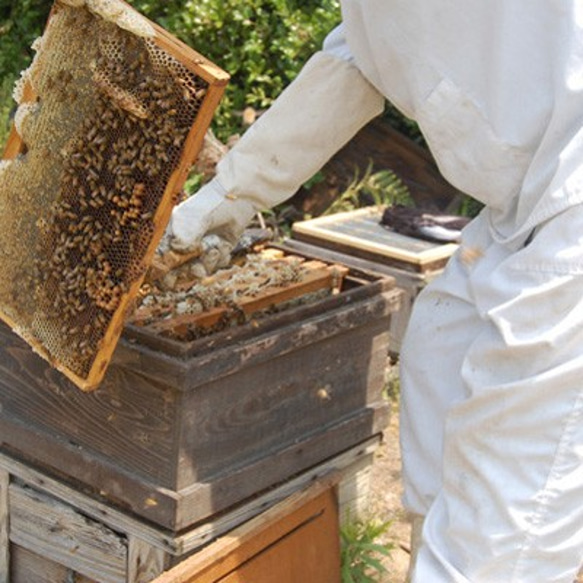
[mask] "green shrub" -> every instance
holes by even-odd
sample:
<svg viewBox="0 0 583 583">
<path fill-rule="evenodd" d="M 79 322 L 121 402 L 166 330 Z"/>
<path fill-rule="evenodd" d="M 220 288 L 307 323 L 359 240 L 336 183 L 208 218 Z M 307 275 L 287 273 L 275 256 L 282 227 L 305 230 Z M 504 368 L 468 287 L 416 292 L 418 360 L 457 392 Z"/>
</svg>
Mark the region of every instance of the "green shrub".
<svg viewBox="0 0 583 583">
<path fill-rule="evenodd" d="M 391 542 L 382 544 L 378 539 L 386 534 L 392 522 L 381 522 L 377 520 L 357 520 L 349 519 L 347 523 L 343 525 L 340 532 L 341 538 L 341 571 L 342 583 L 374 583 L 378 581 L 378 577 L 388 572 L 381 561 L 382 557 L 389 557 L 395 545 Z"/>
<path fill-rule="evenodd" d="M 405 183 L 390 169 L 380 170 L 372 173 L 372 163 L 366 170 L 363 176 L 359 177 L 357 171 L 354 179 L 347 187 L 326 210 L 323 214 L 328 215 L 353 210 L 364 206 L 377 205 L 390 205 L 399 204 L 407 206 L 413 206 L 414 202 Z"/>
<path fill-rule="evenodd" d="M 9 127 L 9 116 L 14 106 L 12 95 L 13 86 L 21 71 L 29 65 L 33 54 L 30 47 L 35 38 L 41 34 L 52 3 L 48 0 L 19 0 L 18 2 L 6 3 L 0 9 L 0 81 L 0 151 L 7 138 Z"/>
<path fill-rule="evenodd" d="M 295 78 L 304 62 L 320 47 L 326 35 L 340 20 L 339 0 L 217 0 L 128 0 L 139 10 L 226 70 L 232 77 L 213 123 L 213 127 L 218 136 L 225 141 L 232 134 L 244 131 L 241 114 L 245 107 L 249 106 L 261 111 L 268 107 L 285 86 Z M 0 77 L 2 81 L 0 88 L 0 140 L 4 142 L 7 111 L 12 107 L 11 88 L 21 70 L 27 67 L 32 57 L 30 46 L 33 40 L 40 35 L 52 4 L 52 0 L 20 0 L 0 9 Z M 415 123 L 405 118 L 392 107 L 388 105 L 385 115 L 394 127 L 418 141 L 422 141 Z"/>
</svg>

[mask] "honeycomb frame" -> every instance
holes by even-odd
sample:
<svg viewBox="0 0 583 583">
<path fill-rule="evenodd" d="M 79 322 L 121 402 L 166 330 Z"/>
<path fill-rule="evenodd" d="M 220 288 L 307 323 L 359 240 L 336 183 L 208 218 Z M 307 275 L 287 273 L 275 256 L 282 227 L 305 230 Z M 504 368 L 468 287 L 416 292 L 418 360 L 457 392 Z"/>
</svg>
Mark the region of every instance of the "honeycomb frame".
<svg viewBox="0 0 583 583">
<path fill-rule="evenodd" d="M 33 47 L 37 52 L 32 65 L 14 89 L 19 105 L 0 167 L 0 209 L 12 219 L 0 242 L 0 261 L 5 280 L 0 289 L 0 317 L 35 350 L 85 392 L 97 388 L 103 378 L 146 271 L 152 259 L 229 78 L 226 72 L 120 0 L 55 0 L 42 38 Z M 94 7 L 114 9 L 110 20 Z"/>
</svg>

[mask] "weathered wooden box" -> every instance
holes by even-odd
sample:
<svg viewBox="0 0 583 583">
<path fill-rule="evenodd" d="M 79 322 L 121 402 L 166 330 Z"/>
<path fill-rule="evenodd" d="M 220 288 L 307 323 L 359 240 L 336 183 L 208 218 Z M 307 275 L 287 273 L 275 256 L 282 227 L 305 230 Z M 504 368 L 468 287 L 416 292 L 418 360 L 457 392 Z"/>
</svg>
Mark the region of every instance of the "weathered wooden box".
<svg viewBox="0 0 583 583">
<path fill-rule="evenodd" d="M 14 583 L 148 583 L 173 566 L 182 572 L 194 560 L 197 565 L 211 558 L 215 566 L 236 562 L 231 577 L 240 575 L 238 560 L 243 570 L 250 563 L 259 571 L 249 580 L 281 583 L 283 575 L 295 583 L 300 573 L 311 581 L 337 581 L 335 576 L 321 573 L 337 569 L 338 519 L 359 500 L 353 496 L 379 442 L 378 436 L 366 441 L 231 510 L 182 533 L 171 533 L 118 510 L 4 454 L 0 454 L 0 581 Z M 338 491 L 338 510 L 327 505 L 296 512 L 297 505 L 307 502 L 310 507 L 313 495 L 333 488 Z M 326 554 L 327 567 L 316 561 L 305 563 L 306 553 L 313 556 L 314 552 Z M 245 547 L 236 549 L 233 556 L 225 557 L 223 552 L 228 540 Z M 187 581 L 181 576 L 174 578 L 174 570 L 166 574 L 173 580 Z M 187 580 L 211 581 L 204 575 Z M 278 563 L 279 571 L 273 569 L 272 560 Z M 245 559 L 241 553 L 251 551 Z"/>
<path fill-rule="evenodd" d="M 346 276 L 342 292 L 191 343 L 180 343 L 127 326 L 101 387 L 93 393 L 83 393 L 40 358 L 6 326 L 0 327 L 0 451 L 110 506 L 173 532 L 180 532 L 292 478 L 380 432 L 385 428 L 389 409 L 381 396 L 388 349 L 388 333 L 391 316 L 397 309 L 401 293 L 390 279 L 378 278 L 353 270 Z"/>
</svg>

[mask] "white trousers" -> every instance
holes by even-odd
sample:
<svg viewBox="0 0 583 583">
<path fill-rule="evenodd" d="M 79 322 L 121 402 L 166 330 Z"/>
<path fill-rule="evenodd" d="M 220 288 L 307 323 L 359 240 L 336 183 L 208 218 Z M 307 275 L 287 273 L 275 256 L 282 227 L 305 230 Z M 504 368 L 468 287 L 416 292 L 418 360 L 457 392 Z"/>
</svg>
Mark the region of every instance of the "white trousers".
<svg viewBox="0 0 583 583">
<path fill-rule="evenodd" d="M 422 543 L 413 577 L 413 583 L 573 583 L 583 559 L 583 206 L 572 208 L 538 228 L 532 242 L 509 246 L 492 241 L 483 215 L 466 227 L 462 245 L 441 277 L 426 288 L 417 299 L 401 354 L 401 435 L 405 506 L 414 513 L 426 515 Z"/>
</svg>

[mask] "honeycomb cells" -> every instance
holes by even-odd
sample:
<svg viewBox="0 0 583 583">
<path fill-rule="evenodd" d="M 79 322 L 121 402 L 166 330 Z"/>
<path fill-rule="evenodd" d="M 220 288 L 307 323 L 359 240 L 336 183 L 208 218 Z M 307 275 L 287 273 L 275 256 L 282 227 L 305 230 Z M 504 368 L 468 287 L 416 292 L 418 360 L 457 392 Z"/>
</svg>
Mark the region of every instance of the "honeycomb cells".
<svg viewBox="0 0 583 583">
<path fill-rule="evenodd" d="M 1 309 L 17 322 L 22 336 L 43 349 L 50 358 L 84 379 L 89 373 L 114 317 L 131 287 L 145 272 L 145 258 L 155 232 L 155 216 L 162 204 L 170 204 L 166 187 L 181 161 L 185 144 L 207 91 L 207 83 L 152 41 L 131 33 L 81 7 L 63 5 L 51 19 L 42 43 L 42 54 L 38 54 L 37 74 L 31 81 L 39 102 L 22 106 L 22 124 L 31 137 L 23 136 L 25 153 L 0 174 L 0 187 L 6 187 L 11 202 L 28 199 L 16 191 L 19 183 L 36 189 L 36 215 L 31 217 L 34 207 L 29 201 L 16 222 L 33 233 L 26 242 L 31 258 L 25 257 L 19 266 L 27 274 L 7 292 L 0 290 Z M 18 300 L 26 296 L 33 301 Z"/>
</svg>

